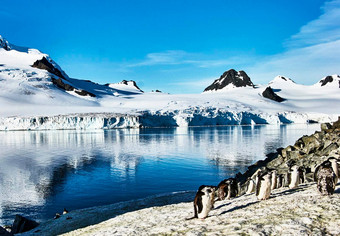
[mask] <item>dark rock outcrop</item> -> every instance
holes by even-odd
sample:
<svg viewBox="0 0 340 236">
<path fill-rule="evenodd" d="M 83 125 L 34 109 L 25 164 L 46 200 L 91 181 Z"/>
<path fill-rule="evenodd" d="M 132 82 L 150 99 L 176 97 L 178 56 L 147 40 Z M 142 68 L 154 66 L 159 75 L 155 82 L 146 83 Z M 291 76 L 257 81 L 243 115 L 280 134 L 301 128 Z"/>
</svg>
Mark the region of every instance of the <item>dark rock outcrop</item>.
<svg viewBox="0 0 340 236">
<path fill-rule="evenodd" d="M 11 49 L 9 42 L 0 36 L 0 47 L 4 48 L 6 51 L 12 50 Z"/>
<path fill-rule="evenodd" d="M 79 89 L 74 88 L 73 86 L 67 83 L 66 82 L 65 84 L 61 78 L 58 79 L 52 78 L 52 83 L 57 86 L 57 87 L 66 91 L 73 91 L 79 95 L 83 96 L 87 96 L 96 97 L 96 95 L 85 90 Z"/>
<path fill-rule="evenodd" d="M 44 57 L 40 60 L 35 61 L 33 65 L 31 66 L 35 68 L 47 70 L 48 72 L 53 74 L 61 78 L 66 79 L 62 72 L 60 70 L 53 66 L 53 64 L 49 61 L 48 61 L 46 57 Z"/>
<path fill-rule="evenodd" d="M 230 84 L 232 84 L 236 87 L 245 87 L 247 86 L 254 87 L 254 85 L 251 80 L 248 76 L 244 71 L 240 71 L 238 72 L 233 69 L 230 69 L 222 74 L 219 79 L 215 80 L 211 85 L 206 88 L 205 88 L 204 92 L 207 91 L 214 91 L 219 90 L 225 87 Z"/>
<path fill-rule="evenodd" d="M 322 81 L 321 79 L 319 83 L 321 83 L 321 86 L 325 86 L 328 82 L 329 83 L 333 82 L 333 77 L 332 76 L 328 76 L 324 79 Z"/>
<path fill-rule="evenodd" d="M 264 90 L 262 94 L 263 96 L 264 97 L 272 100 L 278 102 L 282 102 L 286 100 L 286 99 L 283 98 L 277 95 L 270 86 L 268 87 Z"/>
<path fill-rule="evenodd" d="M 26 218 L 20 215 L 16 215 L 14 222 L 12 226 L 12 231 L 10 232 L 14 234 L 26 232 L 32 229 L 33 229 L 39 225 L 37 222 Z"/>
</svg>

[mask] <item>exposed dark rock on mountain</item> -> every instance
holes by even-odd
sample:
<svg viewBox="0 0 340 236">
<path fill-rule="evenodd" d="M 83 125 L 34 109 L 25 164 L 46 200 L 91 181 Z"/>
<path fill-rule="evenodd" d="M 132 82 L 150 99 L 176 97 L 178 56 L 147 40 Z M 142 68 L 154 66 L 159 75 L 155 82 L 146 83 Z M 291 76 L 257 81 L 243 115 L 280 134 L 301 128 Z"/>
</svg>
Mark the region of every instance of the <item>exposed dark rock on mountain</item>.
<svg viewBox="0 0 340 236">
<path fill-rule="evenodd" d="M 325 86 L 328 82 L 329 83 L 333 82 L 333 77 L 332 76 L 328 76 L 324 79 L 322 81 L 321 79 L 319 83 L 321 83 L 321 86 Z"/>
<path fill-rule="evenodd" d="M 123 80 L 119 83 L 118 84 L 130 85 L 128 84 L 130 83 L 131 85 L 131 82 L 133 86 L 141 92 L 144 93 L 144 91 L 140 89 L 137 85 L 135 81 L 131 80 L 130 81 L 124 80 Z M 105 84 L 105 86 L 110 86 L 111 84 L 112 83 L 109 83 Z"/>
<path fill-rule="evenodd" d="M 232 84 L 236 87 L 244 87 L 249 86 L 254 88 L 254 85 L 251 80 L 248 76 L 244 71 L 240 71 L 238 72 L 233 69 L 230 69 L 222 74 L 219 79 L 215 80 L 211 85 L 207 87 L 204 91 L 214 91 L 219 90 L 225 87 L 230 84 Z"/>
<path fill-rule="evenodd" d="M 128 81 L 124 80 L 120 83 L 126 84 L 124 85 L 128 85 L 128 82 L 132 83 L 134 87 L 135 87 L 142 92 L 143 92 L 137 85 L 135 81 L 132 80 Z"/>
<path fill-rule="evenodd" d="M 83 96 L 87 96 L 88 95 L 92 97 L 96 97 L 96 95 L 87 91 L 81 89 L 77 89 L 72 86 L 69 84 L 63 82 L 61 78 L 58 79 L 52 78 L 52 83 L 57 86 L 57 87 L 66 91 L 73 91 L 79 95 Z"/>
<path fill-rule="evenodd" d="M 266 88 L 263 93 L 262 92 L 263 97 L 270 99 L 277 102 L 282 102 L 286 100 L 286 99 L 283 98 L 277 95 L 270 86 Z"/>
<path fill-rule="evenodd" d="M 67 80 L 64 76 L 62 72 L 58 69 L 54 67 L 52 63 L 47 60 L 46 57 L 44 57 L 40 60 L 35 61 L 33 65 L 31 66 L 39 69 L 43 69 L 46 70 L 51 73 L 59 77 Z"/>
<path fill-rule="evenodd" d="M 0 47 L 4 48 L 6 51 L 12 50 L 11 49 L 9 42 L 0 36 Z"/>
</svg>

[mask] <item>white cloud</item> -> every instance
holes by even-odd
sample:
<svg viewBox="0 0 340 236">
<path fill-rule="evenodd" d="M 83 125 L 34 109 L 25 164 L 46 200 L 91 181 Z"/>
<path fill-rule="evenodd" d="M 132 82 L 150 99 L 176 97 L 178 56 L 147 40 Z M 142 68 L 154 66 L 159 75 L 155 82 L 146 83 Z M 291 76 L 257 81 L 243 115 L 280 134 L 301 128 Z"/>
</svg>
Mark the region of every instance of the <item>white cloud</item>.
<svg viewBox="0 0 340 236">
<path fill-rule="evenodd" d="M 169 65 L 190 65 L 196 67 L 203 68 L 207 68 L 223 66 L 232 66 L 248 62 L 248 64 L 251 60 L 249 56 L 233 56 L 227 55 L 223 58 L 209 59 L 205 59 L 209 56 L 203 54 L 195 53 L 191 53 L 181 50 L 169 50 L 162 52 L 150 53 L 146 55 L 145 59 L 139 62 L 124 65 L 124 67 L 129 68 L 146 66 Z"/>
<path fill-rule="evenodd" d="M 170 50 L 163 52 L 151 53 L 147 54 L 145 59 L 142 61 L 135 63 L 127 65 L 126 67 L 136 67 L 144 66 L 165 65 L 173 65 L 182 64 L 185 57 L 188 57 L 190 54 L 184 51 L 180 50 Z"/>
<path fill-rule="evenodd" d="M 205 78 L 197 80 L 192 81 L 178 82 L 169 84 L 172 85 L 177 85 L 182 87 L 191 88 L 197 89 L 197 88 L 201 90 L 209 85 L 218 78 L 214 78 L 210 77 L 212 78 Z"/>
<path fill-rule="evenodd" d="M 247 67 L 246 70 L 249 75 L 254 81 L 256 83 L 265 83 L 272 79 L 278 75 L 282 75 L 287 76 L 299 83 L 308 84 L 313 84 L 325 76 L 333 74 L 339 74 L 340 66 L 340 40 L 324 43 L 302 48 L 292 49 L 284 53 L 268 57 L 258 62 L 254 65 Z"/>
<path fill-rule="evenodd" d="M 303 26 L 298 33 L 294 35 L 286 42 L 286 46 L 291 47 L 298 47 L 312 45 L 334 41 L 340 39 L 340 0 L 333 0 L 335 1 L 326 2 L 324 6 L 321 9 L 323 10 L 323 14 L 316 19 Z"/>
<path fill-rule="evenodd" d="M 264 58 L 256 63 L 245 68 L 251 78 L 253 78 L 261 83 L 264 83 L 278 75 L 284 75 L 289 77 L 299 83 L 307 84 L 311 84 L 315 83 L 323 77 L 328 75 L 340 73 L 340 0 L 337 0 L 328 2 L 322 7 L 323 13 L 320 17 L 302 26 L 299 32 L 291 37 L 286 43 L 287 47 L 287 51 Z"/>
</svg>

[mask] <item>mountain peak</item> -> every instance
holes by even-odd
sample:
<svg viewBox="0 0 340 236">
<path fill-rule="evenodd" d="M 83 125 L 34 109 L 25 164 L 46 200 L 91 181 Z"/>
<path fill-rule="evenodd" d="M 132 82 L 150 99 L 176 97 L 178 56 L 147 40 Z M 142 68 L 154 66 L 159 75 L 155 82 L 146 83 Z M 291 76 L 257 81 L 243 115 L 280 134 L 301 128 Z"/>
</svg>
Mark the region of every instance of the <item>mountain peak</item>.
<svg viewBox="0 0 340 236">
<path fill-rule="evenodd" d="M 6 49 L 4 50 L 9 51 L 11 48 L 10 43 L 0 35 L 0 47 Z"/>
<path fill-rule="evenodd" d="M 137 84 L 134 80 L 126 81 L 128 80 L 122 80 L 121 82 L 117 83 L 112 83 L 104 84 L 107 86 L 111 88 L 117 89 L 121 89 L 126 90 L 126 89 L 139 93 L 143 93 L 143 90 L 140 89 Z"/>
<path fill-rule="evenodd" d="M 338 75 L 331 75 L 327 76 L 321 79 L 317 84 L 321 86 L 322 87 L 326 86 L 327 87 L 339 87 L 340 89 L 340 76 Z"/>
<path fill-rule="evenodd" d="M 237 72 L 236 70 L 232 69 L 230 69 L 222 74 L 219 79 L 215 80 L 212 84 L 205 89 L 204 92 L 209 91 L 215 91 L 220 90 L 228 86 L 233 88 L 236 87 L 245 87 L 249 86 L 250 87 L 254 87 L 254 85 L 251 80 L 246 73 L 247 72 L 241 71 L 243 70 Z"/>
<path fill-rule="evenodd" d="M 281 82 L 286 82 L 295 83 L 293 80 L 287 77 L 286 77 L 279 75 L 277 76 L 270 82 L 268 83 Z"/>
</svg>

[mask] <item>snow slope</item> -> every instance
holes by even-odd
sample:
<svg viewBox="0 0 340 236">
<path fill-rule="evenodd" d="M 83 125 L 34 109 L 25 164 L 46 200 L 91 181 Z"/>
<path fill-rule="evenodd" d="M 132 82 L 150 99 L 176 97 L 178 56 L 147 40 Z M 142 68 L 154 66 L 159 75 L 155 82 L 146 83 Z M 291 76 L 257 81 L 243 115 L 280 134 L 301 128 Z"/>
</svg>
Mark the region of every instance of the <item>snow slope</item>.
<svg viewBox="0 0 340 236">
<path fill-rule="evenodd" d="M 47 55 L 35 49 L 20 47 L 10 44 L 0 36 L 0 130 L 55 129 L 100 129 L 134 127 L 156 127 L 212 125 L 263 124 L 319 122 L 328 122 L 336 119 L 340 114 L 339 76 L 335 75 L 326 77 L 319 82 L 310 86 L 300 85 L 281 76 L 277 77 L 267 85 L 236 87 L 205 92 L 201 94 L 172 94 L 144 92 L 132 81 L 125 81 L 103 85 L 89 81 L 71 78 Z M 269 84 L 275 92 L 286 101 L 279 103 L 263 97 L 262 93 Z M 49 71 L 31 66 L 43 60 L 53 68 Z M 239 72 L 235 72 L 239 80 L 247 76 L 238 76 Z"/>
</svg>

